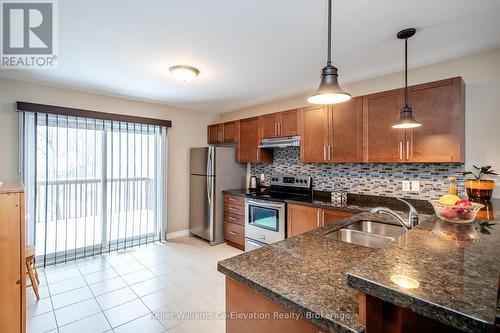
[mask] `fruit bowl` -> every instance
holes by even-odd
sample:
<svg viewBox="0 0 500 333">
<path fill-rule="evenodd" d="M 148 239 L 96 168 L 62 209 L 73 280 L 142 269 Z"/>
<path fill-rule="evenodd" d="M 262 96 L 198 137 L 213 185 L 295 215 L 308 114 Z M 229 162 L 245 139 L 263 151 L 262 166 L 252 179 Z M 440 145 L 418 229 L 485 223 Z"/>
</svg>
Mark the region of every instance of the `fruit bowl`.
<svg viewBox="0 0 500 333">
<path fill-rule="evenodd" d="M 485 206 L 479 203 L 471 202 L 469 206 L 457 205 L 444 205 L 438 202 L 440 200 L 429 200 L 433 207 L 436 214 L 440 219 L 453 223 L 468 223 L 473 222 L 479 210 Z"/>
</svg>

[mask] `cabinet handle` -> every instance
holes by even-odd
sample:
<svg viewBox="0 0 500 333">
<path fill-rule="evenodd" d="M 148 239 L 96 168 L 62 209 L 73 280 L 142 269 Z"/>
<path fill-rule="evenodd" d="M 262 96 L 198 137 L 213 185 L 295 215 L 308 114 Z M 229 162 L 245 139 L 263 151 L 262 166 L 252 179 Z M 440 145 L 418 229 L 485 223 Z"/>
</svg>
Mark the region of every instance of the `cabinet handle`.
<svg viewBox="0 0 500 333">
<path fill-rule="evenodd" d="M 237 211 L 237 209 L 232 207 L 229 207 L 229 210 L 233 211 Z"/>
<path fill-rule="evenodd" d="M 409 158 L 409 141 L 406 141 L 406 159 L 408 162 Z"/>
<path fill-rule="evenodd" d="M 317 214 L 317 226 L 320 227 L 321 225 L 321 209 L 318 209 Z"/>
<path fill-rule="evenodd" d="M 237 200 L 238 199 L 230 198 L 229 197 L 229 201 L 236 202 Z"/>
<path fill-rule="evenodd" d="M 229 220 L 237 220 L 237 219 L 233 217 L 229 217 Z"/>
<path fill-rule="evenodd" d="M 403 159 L 403 143 L 401 140 L 399 143 L 399 160 L 402 161 Z"/>
<path fill-rule="evenodd" d="M 282 135 L 282 124 L 280 123 L 278 123 L 278 135 Z"/>
<path fill-rule="evenodd" d="M 239 234 L 233 231 L 229 231 L 228 233 L 233 235 L 237 235 Z"/>
<path fill-rule="evenodd" d="M 326 147 L 324 144 L 324 160 L 327 160 L 326 155 Z"/>
<path fill-rule="evenodd" d="M 331 160 L 331 147 L 332 146 L 328 145 L 328 160 Z"/>
<path fill-rule="evenodd" d="M 21 280 L 17 280 L 16 283 L 16 285 L 21 285 Z"/>
</svg>

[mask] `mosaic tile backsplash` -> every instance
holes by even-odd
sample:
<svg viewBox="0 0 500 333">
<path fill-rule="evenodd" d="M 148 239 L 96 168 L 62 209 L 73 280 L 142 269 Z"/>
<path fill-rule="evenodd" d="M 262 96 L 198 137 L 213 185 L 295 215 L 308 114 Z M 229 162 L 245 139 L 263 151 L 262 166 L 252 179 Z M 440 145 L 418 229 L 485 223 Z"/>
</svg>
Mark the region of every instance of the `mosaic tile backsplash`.
<svg viewBox="0 0 500 333">
<path fill-rule="evenodd" d="M 464 164 L 418 164 L 414 163 L 402 164 L 349 163 L 345 164 L 321 163 L 300 163 L 299 147 L 288 147 L 274 150 L 273 164 L 251 164 L 251 174 L 257 176 L 265 174 L 264 186 L 269 184 L 271 174 L 283 175 L 287 174 L 311 176 L 313 180 L 313 189 L 318 190 L 329 191 L 343 189 L 350 193 L 421 199 L 432 199 L 446 193 L 449 185 L 448 176 L 452 175 L 457 176 L 457 183 L 461 196 L 465 196 L 464 177 L 459 174 L 464 170 Z M 402 180 L 420 180 L 420 192 L 408 192 L 402 191 Z"/>
</svg>

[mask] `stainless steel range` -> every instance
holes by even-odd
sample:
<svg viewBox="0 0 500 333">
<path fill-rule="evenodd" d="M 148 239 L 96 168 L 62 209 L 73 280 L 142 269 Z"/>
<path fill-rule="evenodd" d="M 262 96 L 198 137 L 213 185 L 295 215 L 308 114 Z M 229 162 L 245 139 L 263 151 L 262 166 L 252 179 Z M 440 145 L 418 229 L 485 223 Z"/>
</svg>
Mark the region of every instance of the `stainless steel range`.
<svg viewBox="0 0 500 333">
<path fill-rule="evenodd" d="M 271 178 L 271 184 L 267 193 L 249 194 L 246 199 L 245 208 L 245 252 L 253 249 L 285 239 L 286 235 L 286 199 L 304 201 L 311 201 L 312 197 L 312 184 L 311 177 L 301 176 L 283 176 L 273 175 Z"/>
</svg>

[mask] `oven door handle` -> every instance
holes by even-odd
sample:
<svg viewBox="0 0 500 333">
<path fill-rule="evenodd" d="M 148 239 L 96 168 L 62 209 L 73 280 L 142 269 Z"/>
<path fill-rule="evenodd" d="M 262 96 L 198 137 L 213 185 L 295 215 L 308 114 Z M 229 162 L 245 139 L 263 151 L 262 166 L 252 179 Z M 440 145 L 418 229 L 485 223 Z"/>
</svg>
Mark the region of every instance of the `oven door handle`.
<svg viewBox="0 0 500 333">
<path fill-rule="evenodd" d="M 263 201 L 259 201 L 250 199 L 247 199 L 247 203 L 251 205 L 254 205 L 266 208 L 274 208 L 279 209 L 284 207 L 284 204 L 275 204 Z"/>
</svg>

